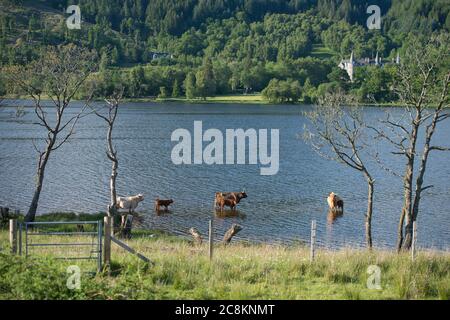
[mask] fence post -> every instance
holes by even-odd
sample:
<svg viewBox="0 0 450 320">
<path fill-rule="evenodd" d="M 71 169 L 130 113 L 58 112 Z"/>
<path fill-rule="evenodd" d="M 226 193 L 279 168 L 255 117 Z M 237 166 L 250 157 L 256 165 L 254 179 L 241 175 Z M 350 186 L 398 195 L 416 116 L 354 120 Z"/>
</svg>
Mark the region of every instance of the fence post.
<svg viewBox="0 0 450 320">
<path fill-rule="evenodd" d="M 103 264 L 102 266 L 103 258 L 103 230 L 103 222 L 102 220 L 98 220 L 97 223 L 97 245 L 98 249 L 97 258 L 97 271 L 100 272 L 103 270 Z"/>
<path fill-rule="evenodd" d="M 316 232 L 316 220 L 312 220 L 311 223 L 311 241 L 310 246 L 311 244 L 310 251 L 310 262 L 313 262 L 315 258 L 315 250 Z"/>
<path fill-rule="evenodd" d="M 209 257 L 210 261 L 212 261 L 213 255 L 213 221 L 212 218 L 209 222 Z"/>
<path fill-rule="evenodd" d="M 107 216 L 105 217 L 104 218 L 104 226 L 105 230 L 104 235 L 105 233 L 104 246 L 104 265 L 108 267 L 109 268 L 110 267 L 111 257 L 111 243 L 112 223 L 112 217 Z"/>
<path fill-rule="evenodd" d="M 417 225 L 416 221 L 413 221 L 413 227 L 412 240 L 411 257 L 412 261 L 416 260 L 415 259 L 416 251 L 417 233 Z"/>
<path fill-rule="evenodd" d="M 11 252 L 12 254 L 16 254 L 17 252 L 17 220 L 15 219 L 10 219 L 9 222 L 9 232 L 10 240 Z"/>
<path fill-rule="evenodd" d="M 19 223 L 19 228 L 18 233 L 19 231 L 18 238 L 18 252 L 21 257 L 22 253 L 22 235 L 23 223 Z"/>
</svg>

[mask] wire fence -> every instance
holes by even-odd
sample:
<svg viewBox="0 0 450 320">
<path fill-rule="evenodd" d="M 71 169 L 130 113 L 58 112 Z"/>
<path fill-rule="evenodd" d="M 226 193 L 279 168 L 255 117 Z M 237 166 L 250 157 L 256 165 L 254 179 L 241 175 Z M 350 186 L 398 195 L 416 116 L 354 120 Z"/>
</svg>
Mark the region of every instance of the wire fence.
<svg viewBox="0 0 450 320">
<path fill-rule="evenodd" d="M 115 237 L 112 218 L 105 216 L 104 221 L 77 221 L 19 222 L 15 219 L 9 220 L 10 234 L 10 242 L 12 253 L 27 256 L 46 256 L 50 254 L 53 258 L 67 260 L 83 260 L 95 262 L 97 271 L 101 271 L 104 264 L 110 265 L 111 257 L 111 243 L 115 243 L 123 249 L 147 262 L 152 262 L 146 257 Z M 329 249 L 321 237 L 322 235 L 320 227 L 327 227 L 319 224 L 313 218 L 310 229 L 309 240 L 305 240 L 302 244 L 309 247 L 311 263 L 315 261 L 317 251 L 321 249 Z M 213 260 L 214 247 L 218 240 L 217 230 L 212 219 L 208 222 L 208 231 L 203 238 L 208 241 L 208 259 Z M 231 242 L 232 238 L 242 230 L 241 226 L 233 223 L 223 236 L 219 234 L 220 241 L 226 243 Z M 415 259 L 417 252 L 417 237 L 418 231 L 416 222 L 414 222 L 411 255 L 411 260 Z M 196 242 L 202 238 L 200 234 L 195 228 L 191 228 L 190 233 Z"/>
</svg>

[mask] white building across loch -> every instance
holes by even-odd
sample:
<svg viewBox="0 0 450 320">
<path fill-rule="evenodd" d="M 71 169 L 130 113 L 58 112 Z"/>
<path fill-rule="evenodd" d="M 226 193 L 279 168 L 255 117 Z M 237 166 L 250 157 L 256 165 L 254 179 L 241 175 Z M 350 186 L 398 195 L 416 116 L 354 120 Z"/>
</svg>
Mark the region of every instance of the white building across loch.
<svg viewBox="0 0 450 320">
<path fill-rule="evenodd" d="M 352 51 L 349 59 L 343 59 L 338 65 L 338 67 L 346 71 L 349 77 L 351 82 L 353 82 L 354 78 L 354 68 L 356 67 L 372 65 L 379 66 L 381 67 L 384 64 L 381 57 L 380 58 L 378 53 L 377 51 L 376 56 L 377 57 L 373 58 L 354 59 L 354 55 Z M 399 64 L 400 62 L 399 54 L 398 53 L 394 63 Z"/>
</svg>

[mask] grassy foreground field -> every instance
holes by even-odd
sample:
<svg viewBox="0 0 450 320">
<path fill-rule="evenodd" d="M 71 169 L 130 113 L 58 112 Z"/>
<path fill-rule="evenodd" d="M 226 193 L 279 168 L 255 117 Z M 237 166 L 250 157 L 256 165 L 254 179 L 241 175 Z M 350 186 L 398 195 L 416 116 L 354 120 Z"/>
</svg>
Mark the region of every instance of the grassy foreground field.
<svg viewBox="0 0 450 320">
<path fill-rule="evenodd" d="M 370 253 L 361 250 L 347 249 L 335 252 L 319 250 L 317 259 L 312 265 L 309 261 L 309 250 L 304 247 L 294 247 L 235 243 L 228 246 L 219 245 L 215 247 L 213 263 L 208 260 L 207 245 L 196 246 L 185 240 L 161 234 L 141 234 L 126 242 L 138 251 L 151 259 L 154 265 L 147 264 L 114 245 L 112 255 L 112 274 L 103 273 L 95 275 L 83 274 L 81 278 L 81 290 L 69 290 L 66 285 L 68 277 L 67 266 L 75 264 L 79 265 L 82 271 L 93 271 L 95 266 L 75 261 L 55 260 L 49 252 L 32 255 L 27 259 L 9 254 L 8 232 L 4 230 L 0 232 L 0 299 L 450 299 L 450 254 L 440 252 L 420 252 L 415 262 L 411 262 L 410 255 L 376 251 Z M 372 264 L 381 268 L 381 290 L 367 289 L 368 268 Z M 44 241 L 54 242 L 63 240 L 53 237 Z"/>
</svg>

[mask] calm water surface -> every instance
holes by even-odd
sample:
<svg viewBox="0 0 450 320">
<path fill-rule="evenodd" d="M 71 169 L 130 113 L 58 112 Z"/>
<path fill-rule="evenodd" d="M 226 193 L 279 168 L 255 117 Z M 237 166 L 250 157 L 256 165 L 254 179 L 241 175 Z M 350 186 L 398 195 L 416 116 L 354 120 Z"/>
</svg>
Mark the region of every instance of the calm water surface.
<svg viewBox="0 0 450 320">
<path fill-rule="evenodd" d="M 159 228 L 184 235 L 192 225 L 206 235 L 209 218 L 214 215 L 217 238 L 233 223 L 240 223 L 244 228 L 237 238 L 255 241 L 285 242 L 308 241 L 311 218 L 317 220 L 319 244 L 330 247 L 339 247 L 349 245 L 364 246 L 364 215 L 366 207 L 366 183 L 360 174 L 344 166 L 321 158 L 300 138 L 306 121 L 302 114 L 309 106 L 207 105 L 143 104 L 128 103 L 121 107 L 114 134 L 120 163 L 118 181 L 118 195 L 144 194 L 146 199 L 137 210 L 143 215 L 142 227 Z M 105 139 L 106 129 L 103 121 L 93 115 L 82 119 L 72 140 L 54 153 L 49 163 L 38 210 L 39 214 L 59 211 L 92 212 L 104 211 L 108 202 L 108 184 L 110 164 L 105 155 Z M 203 120 L 203 128 L 233 129 L 237 128 L 280 129 L 280 170 L 276 176 L 261 176 L 258 165 L 174 165 L 171 160 L 171 151 L 175 143 L 170 140 L 172 131 L 178 128 L 192 129 L 195 120 Z M 35 117 L 32 109 L 19 121 L 9 119 L 8 115 L 15 109 L 6 108 L 0 112 L 0 204 L 25 211 L 31 200 L 37 159 L 31 139 L 44 136 L 43 128 L 31 124 Z M 419 235 L 418 242 L 422 247 L 450 248 L 450 153 L 435 153 L 431 157 L 425 183 L 434 185 L 423 200 L 418 221 Z M 371 166 L 377 180 L 373 227 L 374 242 L 376 246 L 390 246 L 394 244 L 398 218 L 402 202 L 401 180 L 387 173 L 376 165 Z M 239 191 L 245 188 L 249 196 L 240 203 L 236 216 L 217 217 L 212 208 L 215 191 Z M 331 223 L 327 217 L 326 197 L 331 190 L 345 198 L 345 215 Z M 169 213 L 157 215 L 153 212 L 153 200 L 157 197 L 175 199 L 175 204 Z M 405 160 L 390 154 L 389 146 L 380 144 L 375 146 L 393 168 L 401 170 Z M 435 141 L 441 144 L 449 144 L 450 122 L 446 122 L 437 132 Z M 368 107 L 364 112 L 370 122 L 382 117 L 385 109 Z"/>
</svg>

